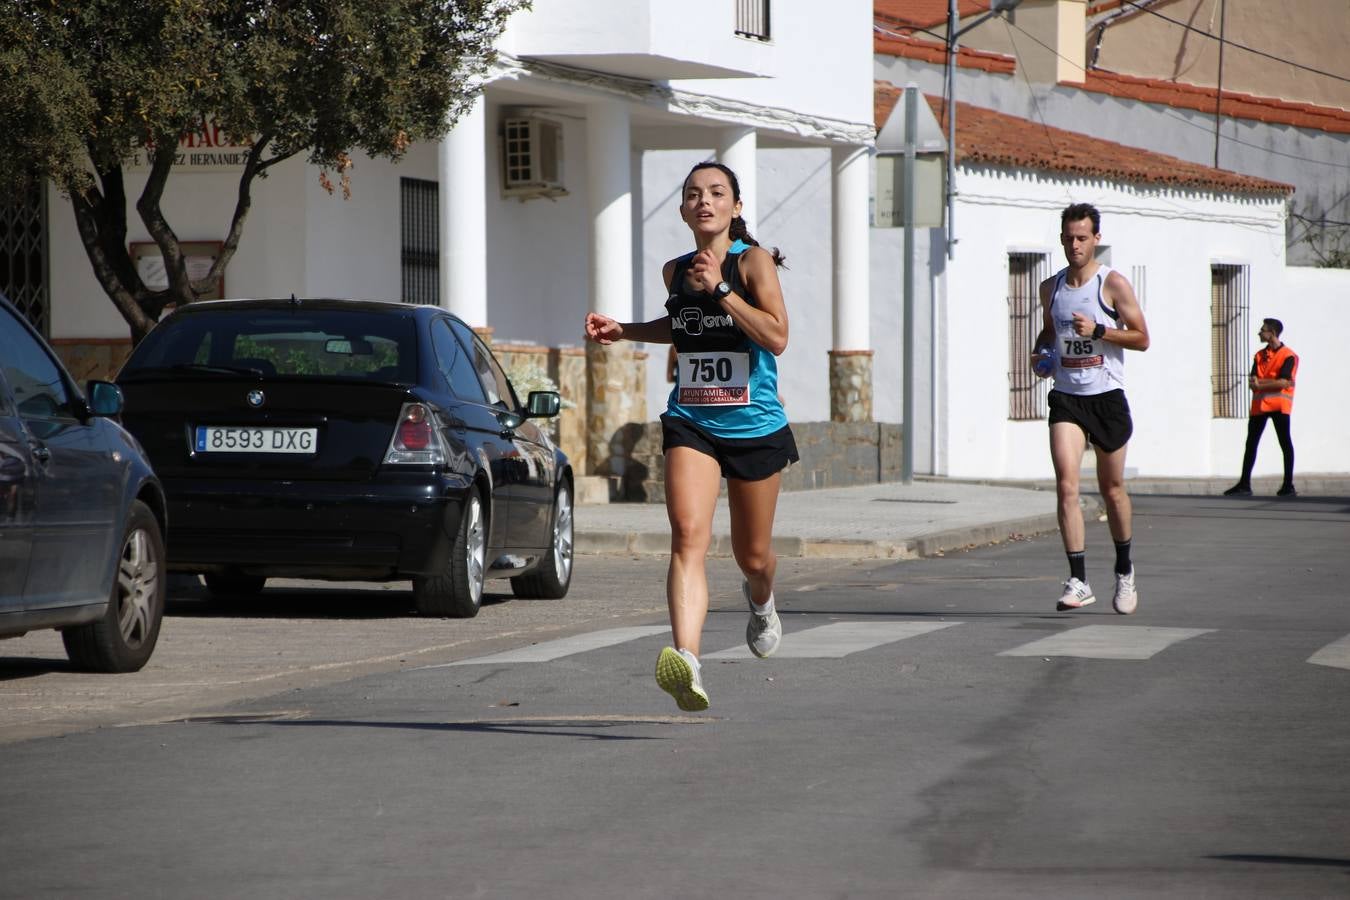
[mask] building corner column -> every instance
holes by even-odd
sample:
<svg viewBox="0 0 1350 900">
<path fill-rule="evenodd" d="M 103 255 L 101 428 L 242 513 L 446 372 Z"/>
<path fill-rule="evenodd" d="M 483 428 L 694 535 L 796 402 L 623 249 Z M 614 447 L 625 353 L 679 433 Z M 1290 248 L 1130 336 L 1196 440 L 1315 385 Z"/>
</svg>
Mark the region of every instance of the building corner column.
<svg viewBox="0 0 1350 900">
<path fill-rule="evenodd" d="M 438 153 L 439 203 L 438 216 L 438 280 L 440 305 L 476 329 L 487 328 L 487 273 L 489 268 L 487 256 L 486 191 L 486 119 L 484 98 L 480 95 L 440 142 Z"/>
<path fill-rule="evenodd" d="M 873 420 L 872 386 L 873 352 L 870 348 L 870 231 L 868 216 L 868 154 L 866 148 L 854 146 L 832 147 L 833 342 L 829 355 L 830 420 L 838 422 L 869 422 Z"/>
<path fill-rule="evenodd" d="M 633 319 L 632 235 L 634 230 L 630 120 L 628 109 L 622 102 L 607 100 L 588 105 L 586 113 L 588 193 L 591 222 L 591 279 L 590 310 L 624 321 Z M 632 343 L 622 342 L 611 345 L 587 344 L 585 350 L 587 388 L 585 418 L 587 452 L 583 472 L 623 480 L 627 474 L 629 431 L 646 419 L 645 383 L 639 368 L 645 364 L 645 354 L 638 353 Z"/>
</svg>

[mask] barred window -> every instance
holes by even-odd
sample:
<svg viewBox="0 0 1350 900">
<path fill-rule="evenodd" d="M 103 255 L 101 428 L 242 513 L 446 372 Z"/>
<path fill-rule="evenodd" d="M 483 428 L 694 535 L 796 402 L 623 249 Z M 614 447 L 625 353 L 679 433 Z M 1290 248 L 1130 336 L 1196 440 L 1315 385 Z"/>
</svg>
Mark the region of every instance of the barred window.
<svg viewBox="0 0 1350 900">
<path fill-rule="evenodd" d="M 736 0 L 736 16 L 735 33 L 740 36 L 765 41 L 770 40 L 770 0 Z"/>
<path fill-rule="evenodd" d="M 0 289 L 37 330 L 45 337 L 50 335 L 50 287 L 48 277 L 48 244 L 47 213 L 44 184 L 35 178 L 27 189 L 9 197 L 0 197 Z"/>
<path fill-rule="evenodd" d="M 1014 252 L 1008 254 L 1008 344 L 1009 420 L 1045 419 L 1048 415 L 1047 402 L 1050 380 L 1038 378 L 1031 369 L 1029 355 L 1043 324 L 1038 285 L 1048 276 L 1049 259 L 1047 254 L 1034 252 Z"/>
<path fill-rule="evenodd" d="M 400 206 L 402 297 L 404 302 L 422 305 L 439 305 L 439 237 L 438 182 L 411 178 L 400 178 Z"/>
<path fill-rule="evenodd" d="M 1246 381 L 1250 363 L 1249 290 L 1249 268 L 1243 265 L 1213 264 L 1211 268 L 1211 355 L 1212 377 L 1212 415 L 1216 418 L 1242 418 L 1248 414 L 1249 399 Z"/>
</svg>

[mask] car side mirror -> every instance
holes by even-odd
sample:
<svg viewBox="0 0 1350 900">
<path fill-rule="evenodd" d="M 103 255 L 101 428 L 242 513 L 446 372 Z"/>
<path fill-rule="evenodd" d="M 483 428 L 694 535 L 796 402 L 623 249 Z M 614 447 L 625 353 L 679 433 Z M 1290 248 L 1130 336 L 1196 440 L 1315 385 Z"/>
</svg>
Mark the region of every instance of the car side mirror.
<svg viewBox="0 0 1350 900">
<path fill-rule="evenodd" d="M 87 383 L 88 408 L 91 415 L 106 417 L 114 417 L 120 414 L 124 407 L 124 396 L 121 388 L 112 382 L 99 380 L 92 380 Z"/>
<path fill-rule="evenodd" d="M 550 418 L 558 415 L 561 407 L 560 393 L 553 391 L 531 391 L 528 397 L 527 404 L 527 414 L 529 418 Z"/>
</svg>

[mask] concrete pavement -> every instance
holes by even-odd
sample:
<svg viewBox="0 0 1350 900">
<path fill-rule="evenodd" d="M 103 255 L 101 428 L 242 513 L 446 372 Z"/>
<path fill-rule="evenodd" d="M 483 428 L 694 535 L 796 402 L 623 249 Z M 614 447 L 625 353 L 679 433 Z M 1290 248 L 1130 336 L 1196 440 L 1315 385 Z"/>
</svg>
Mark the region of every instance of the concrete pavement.
<svg viewBox="0 0 1350 900">
<path fill-rule="evenodd" d="M 781 493 L 775 524 L 775 551 L 784 557 L 885 558 L 903 559 L 941 555 L 947 551 L 1053 532 L 1058 528 L 1053 482 L 980 482 L 918 476 L 912 484 L 887 483 L 841 488 Z M 579 553 L 668 553 L 669 529 L 664 504 L 612 503 L 576 507 L 576 548 Z M 1230 479 L 1130 479 L 1131 495 L 1219 495 L 1233 483 Z M 1350 497 L 1350 475 L 1307 475 L 1295 479 L 1302 496 Z M 731 556 L 726 498 L 721 497 L 714 518 L 712 556 Z M 1099 496 L 1085 491 L 1082 502 L 1087 520 L 1105 516 Z M 1254 494 L 1273 500 L 1279 477 L 1253 479 Z M 1089 471 L 1084 471 L 1084 488 L 1096 486 Z"/>
</svg>

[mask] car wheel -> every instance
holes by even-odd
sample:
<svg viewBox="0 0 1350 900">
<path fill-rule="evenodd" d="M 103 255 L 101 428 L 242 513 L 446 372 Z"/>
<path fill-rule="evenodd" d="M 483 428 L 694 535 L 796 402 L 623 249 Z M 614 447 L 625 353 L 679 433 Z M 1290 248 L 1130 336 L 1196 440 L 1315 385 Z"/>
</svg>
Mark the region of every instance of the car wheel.
<svg viewBox="0 0 1350 900">
<path fill-rule="evenodd" d="M 518 597 L 556 599 L 565 597 L 569 589 L 573 565 L 574 541 L 573 509 L 571 495 L 568 484 L 564 481 L 558 488 L 555 500 L 551 543 L 545 557 L 534 571 L 511 579 L 513 593 Z"/>
<path fill-rule="evenodd" d="M 218 574 L 204 574 L 204 581 L 209 592 L 215 597 L 251 598 L 261 593 L 267 580 L 265 576 L 254 576 L 233 572 Z"/>
<path fill-rule="evenodd" d="M 416 576 L 413 581 L 415 608 L 423 615 L 460 618 L 476 617 L 481 605 L 486 568 L 487 524 L 482 501 L 477 488 L 471 488 L 464 500 L 462 518 L 450 554 L 441 573 L 429 576 Z"/>
<path fill-rule="evenodd" d="M 159 524 L 149 507 L 140 501 L 132 501 L 107 611 L 97 621 L 63 630 L 62 637 L 69 658 L 78 667 L 92 671 L 120 673 L 137 671 L 145 665 L 154 650 L 163 618 L 167 577 L 165 545 Z"/>
</svg>

